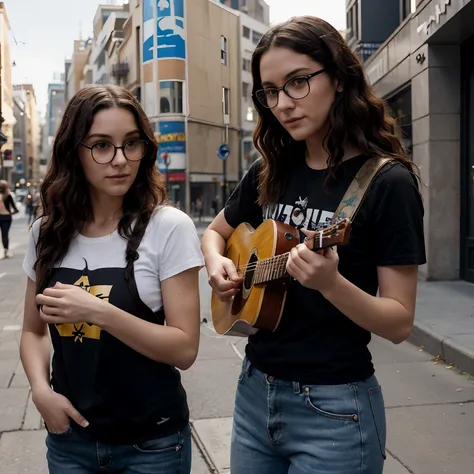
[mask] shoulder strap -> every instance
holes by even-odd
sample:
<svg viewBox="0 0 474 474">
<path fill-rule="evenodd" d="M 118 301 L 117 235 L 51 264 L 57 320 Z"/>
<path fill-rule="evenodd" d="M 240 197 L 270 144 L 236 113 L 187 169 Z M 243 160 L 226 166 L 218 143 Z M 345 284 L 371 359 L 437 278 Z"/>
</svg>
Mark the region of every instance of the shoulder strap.
<svg viewBox="0 0 474 474">
<path fill-rule="evenodd" d="M 385 165 L 395 160 L 393 158 L 383 157 L 369 158 L 362 166 L 352 181 L 334 214 L 333 219 L 333 223 L 340 219 L 346 218 L 351 222 L 353 221 L 370 187 L 378 173 Z"/>
</svg>

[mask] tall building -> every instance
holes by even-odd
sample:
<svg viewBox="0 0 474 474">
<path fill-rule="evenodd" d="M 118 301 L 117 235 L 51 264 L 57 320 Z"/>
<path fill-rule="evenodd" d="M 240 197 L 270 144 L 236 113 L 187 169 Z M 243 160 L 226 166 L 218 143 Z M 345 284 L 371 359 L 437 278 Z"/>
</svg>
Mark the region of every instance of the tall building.
<svg viewBox="0 0 474 474">
<path fill-rule="evenodd" d="M 42 145 L 42 153 L 47 160 L 49 159 L 53 142 L 64 112 L 65 106 L 65 92 L 64 73 L 55 75 L 55 82 L 48 84 L 48 98 L 46 110 L 45 125 L 45 134 Z"/>
<path fill-rule="evenodd" d="M 359 56 L 362 61 L 366 61 L 385 41 L 411 13 L 411 4 L 416 0 L 346 0 L 347 23 L 346 38 L 347 42 Z"/>
<path fill-rule="evenodd" d="M 11 172 L 14 166 L 12 148 L 13 150 L 13 128 L 15 121 L 13 110 L 12 63 L 10 52 L 9 38 L 10 26 L 4 2 L 0 2 L 0 179 L 5 179 L 10 180 L 11 176 Z"/>
<path fill-rule="evenodd" d="M 91 50 L 92 39 L 85 40 L 75 40 L 73 46 L 73 51 L 71 59 L 65 62 L 65 100 L 67 104 L 70 100 L 81 87 L 81 82 L 84 78 L 84 69 L 88 63 Z"/>
<path fill-rule="evenodd" d="M 109 64 L 115 41 L 123 41 L 123 26 L 129 15 L 129 4 L 124 4 L 120 6 L 110 5 L 99 5 L 93 22 L 94 28 L 94 34 L 91 53 L 89 60 L 92 65 L 92 82 L 98 84 L 103 84 L 114 83 L 113 78 L 109 75 L 110 68 Z"/>
<path fill-rule="evenodd" d="M 114 53 L 111 58 L 109 71 L 111 76 L 115 82 L 127 88 L 136 96 L 138 100 L 141 100 L 141 89 L 142 83 L 141 79 L 142 67 L 142 53 L 143 13 L 143 2 L 133 0 L 129 13 L 128 18 L 123 25 L 123 40 L 115 42 Z"/>
<path fill-rule="evenodd" d="M 14 165 L 11 178 L 13 183 L 21 179 L 32 181 L 37 181 L 40 177 L 40 161 L 39 157 L 40 139 L 40 128 L 39 124 L 36 97 L 34 88 L 32 84 L 22 84 L 20 85 L 14 85 L 13 98 L 14 96 L 14 113 L 16 121 L 14 128 L 14 140 L 13 157 Z"/>
<path fill-rule="evenodd" d="M 222 4 L 231 8 L 237 10 L 246 14 L 250 17 L 265 25 L 269 25 L 270 21 L 270 8 L 268 4 L 263 0 L 217 0 Z"/>
<path fill-rule="evenodd" d="M 425 207 L 425 233 L 428 262 L 420 270 L 421 276 L 429 280 L 460 279 L 474 282 L 474 195 L 472 191 L 474 179 L 474 59 L 474 0 L 459 2 L 448 0 L 417 0 L 410 3 L 411 11 L 371 57 L 365 63 L 367 77 L 376 89 L 377 93 L 389 103 L 405 129 L 405 139 L 413 160 L 419 167 L 424 185 L 421 189 Z M 382 24 L 387 17 L 379 16 L 375 21 Z"/>
<path fill-rule="evenodd" d="M 189 213 L 198 197 L 202 200 L 206 214 L 215 202 L 219 208 L 256 156 L 251 137 L 255 125 L 256 115 L 250 100 L 251 80 L 248 62 L 259 39 L 268 27 L 269 11 L 266 2 L 253 0 L 247 2 L 248 15 L 242 12 L 246 10 L 245 2 L 240 2 L 238 10 L 217 0 L 131 0 L 124 6 L 99 5 L 94 21 L 94 32 L 87 61 L 79 78 L 81 86 L 91 82 L 117 84 L 127 88 L 138 98 L 152 123 L 159 146 L 157 165 L 168 188 L 171 199 Z M 68 67 L 69 79 L 75 66 L 72 58 Z M 222 145 L 230 150 L 218 157 L 218 150 Z M 249 15 L 254 11 L 265 21 L 258 21 Z M 69 97 L 69 80 L 66 88 Z"/>
<path fill-rule="evenodd" d="M 219 207 L 238 180 L 240 155 L 240 30 L 238 13 L 220 4 L 206 0 L 161 0 L 143 3 L 143 43 L 142 47 L 141 96 L 143 106 L 154 124 L 156 135 L 159 141 L 158 166 L 164 174 L 172 199 L 177 202 L 189 213 L 196 198 L 202 199 L 205 213 L 209 213 L 212 203 L 217 199 Z M 228 145 L 231 154 L 222 159 L 216 155 L 220 145 Z M 137 0 L 132 0 L 129 5 L 132 11 Z"/>
<path fill-rule="evenodd" d="M 262 36 L 269 28 L 267 24 L 258 21 L 246 14 L 239 13 L 241 41 L 240 39 L 240 51 L 241 59 L 240 63 L 241 73 L 241 114 L 242 148 L 240 170 L 241 175 L 245 173 L 253 162 L 259 157 L 259 155 L 253 144 L 253 134 L 257 120 L 257 113 L 254 107 L 251 95 L 253 82 L 251 71 L 251 59 L 256 46 Z"/>
</svg>

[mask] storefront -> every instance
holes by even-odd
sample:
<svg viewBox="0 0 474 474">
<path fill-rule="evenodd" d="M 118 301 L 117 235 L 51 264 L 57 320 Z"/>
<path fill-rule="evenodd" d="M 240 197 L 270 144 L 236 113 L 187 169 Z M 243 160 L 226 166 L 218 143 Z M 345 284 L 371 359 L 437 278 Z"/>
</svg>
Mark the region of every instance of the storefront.
<svg viewBox="0 0 474 474">
<path fill-rule="evenodd" d="M 474 283 L 474 54 L 474 0 L 433 0 L 429 2 L 417 1 L 417 8 L 370 59 L 365 64 L 367 76 L 376 89 L 378 95 L 386 99 L 395 115 L 399 117 L 403 132 L 405 145 L 411 153 L 413 161 L 418 165 L 423 183 L 421 187 L 425 208 L 425 234 L 428 263 L 420 269 L 421 277 L 431 280 L 464 279 Z"/>
</svg>

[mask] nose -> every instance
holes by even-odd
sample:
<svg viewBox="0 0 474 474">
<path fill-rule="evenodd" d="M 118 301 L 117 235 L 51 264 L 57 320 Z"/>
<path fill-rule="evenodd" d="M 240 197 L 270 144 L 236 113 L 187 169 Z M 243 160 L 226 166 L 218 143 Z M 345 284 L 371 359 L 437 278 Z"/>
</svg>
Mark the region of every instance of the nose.
<svg viewBox="0 0 474 474">
<path fill-rule="evenodd" d="M 126 159 L 122 148 L 117 148 L 115 156 L 112 162 L 113 165 L 118 166 L 123 166 L 127 161 Z"/>
<path fill-rule="evenodd" d="M 294 108 L 295 104 L 295 101 L 290 97 L 282 90 L 280 90 L 279 93 L 277 107 L 273 108 L 278 110 L 283 111 Z"/>
</svg>

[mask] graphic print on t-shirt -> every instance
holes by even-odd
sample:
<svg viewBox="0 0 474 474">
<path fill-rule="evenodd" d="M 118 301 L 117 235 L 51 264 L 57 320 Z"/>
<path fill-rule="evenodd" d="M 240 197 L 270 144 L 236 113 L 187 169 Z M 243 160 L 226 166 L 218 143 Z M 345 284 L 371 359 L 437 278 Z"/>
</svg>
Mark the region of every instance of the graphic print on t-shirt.
<svg viewBox="0 0 474 474">
<path fill-rule="evenodd" d="M 332 212 L 318 209 L 308 208 L 308 197 L 303 198 L 299 196 L 294 205 L 279 203 L 275 206 L 263 208 L 263 220 L 270 219 L 277 220 L 290 225 L 299 229 L 315 230 L 323 226 L 330 224 L 334 213 Z"/>
<path fill-rule="evenodd" d="M 100 340 L 101 332 L 101 328 L 88 322 L 81 322 L 72 324 L 68 323 L 55 325 L 58 332 L 61 337 L 70 337 L 74 338 L 74 342 L 78 342 L 82 343 L 84 338 Z M 93 295 L 108 302 L 113 285 L 90 285 L 89 272 L 87 261 L 84 258 L 85 266 L 79 279 L 72 284 L 79 287 Z"/>
</svg>

